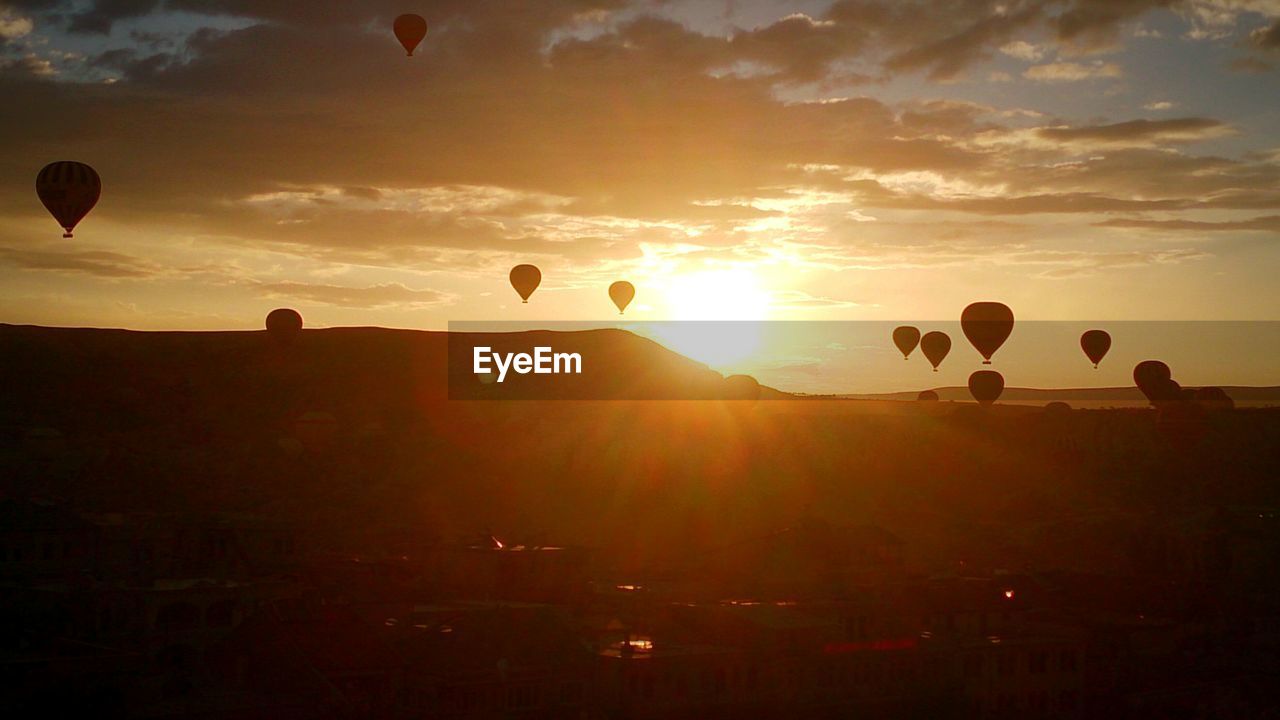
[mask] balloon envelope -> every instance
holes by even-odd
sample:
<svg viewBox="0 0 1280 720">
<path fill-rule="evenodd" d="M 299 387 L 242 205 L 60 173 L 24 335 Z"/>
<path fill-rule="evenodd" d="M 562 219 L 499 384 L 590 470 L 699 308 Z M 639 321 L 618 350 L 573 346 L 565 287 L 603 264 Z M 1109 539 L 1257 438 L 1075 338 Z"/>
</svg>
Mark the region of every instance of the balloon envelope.
<svg viewBox="0 0 1280 720">
<path fill-rule="evenodd" d="M 1081 347 L 1096 369 L 1111 347 L 1111 337 L 1106 331 L 1094 329 L 1083 333 L 1080 340 Z"/>
<path fill-rule="evenodd" d="M 972 373 L 967 384 L 972 395 L 981 405 L 989 405 L 995 402 L 1000 396 L 1004 388 L 1004 379 L 1000 373 L 988 370 L 983 370 Z"/>
<path fill-rule="evenodd" d="M 37 174 L 36 185 L 37 195 L 46 208 L 64 230 L 63 238 L 70 238 L 74 228 L 98 202 L 101 191 L 101 181 L 96 171 L 86 164 L 70 161 L 58 161 L 47 165 Z"/>
<path fill-rule="evenodd" d="M 424 38 L 427 31 L 427 23 L 424 18 L 415 14 L 403 14 L 396 18 L 393 24 L 393 28 L 395 35 L 407 52 L 408 56 L 412 56 L 414 50 Z"/>
<path fill-rule="evenodd" d="M 984 364 L 990 364 L 991 357 L 1003 344 L 1011 334 L 1014 324 L 1014 317 L 1010 308 L 1002 303 L 994 302 L 977 302 L 969 305 L 962 311 L 961 320 L 962 329 L 966 337 L 984 358 Z"/>
<path fill-rule="evenodd" d="M 725 377 L 725 398 L 731 400 L 744 400 L 753 401 L 758 400 L 761 391 L 758 381 L 751 376 L 738 374 Z"/>
<path fill-rule="evenodd" d="M 900 326 L 893 331 L 893 341 L 895 345 L 903 355 L 905 361 L 920 342 L 921 334 L 917 328 L 910 326 Z"/>
<path fill-rule="evenodd" d="M 947 334 L 937 331 L 931 331 L 922 337 L 919 344 L 923 353 L 932 365 L 935 372 L 940 364 L 951 350 L 951 340 Z"/>
<path fill-rule="evenodd" d="M 609 295 L 621 315 L 635 296 L 635 288 L 630 282 L 624 281 L 618 281 L 611 284 L 608 290 Z"/>
<path fill-rule="evenodd" d="M 1171 371 L 1165 363 L 1155 360 L 1146 360 L 1136 365 L 1133 372 L 1133 378 L 1136 385 L 1148 400 L 1153 403 L 1170 399 L 1171 381 Z"/>
<path fill-rule="evenodd" d="M 537 267 L 529 264 L 516 265 L 510 272 L 509 277 L 511 285 L 521 297 L 523 302 L 527 303 L 528 299 L 541 283 L 541 272 Z"/>
<path fill-rule="evenodd" d="M 1218 387 L 1203 387 L 1196 391 L 1195 401 L 1203 407 L 1210 410 L 1228 410 L 1234 408 L 1234 402 L 1225 391 Z"/>
<path fill-rule="evenodd" d="M 939 399 L 937 392 L 933 390 L 924 390 L 919 393 L 917 397 L 917 401 L 926 402 L 937 402 Z"/>
<path fill-rule="evenodd" d="M 292 339 L 303 328 L 303 321 L 301 316 L 297 311 L 287 308 L 278 308 L 268 314 L 265 321 L 265 326 L 269 334 L 275 338 L 285 340 Z"/>
</svg>

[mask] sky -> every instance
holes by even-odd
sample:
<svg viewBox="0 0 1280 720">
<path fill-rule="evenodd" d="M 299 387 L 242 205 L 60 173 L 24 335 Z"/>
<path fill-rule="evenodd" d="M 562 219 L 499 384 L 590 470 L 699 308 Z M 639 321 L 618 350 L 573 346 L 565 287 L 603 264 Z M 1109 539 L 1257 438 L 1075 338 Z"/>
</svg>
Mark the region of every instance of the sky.
<svg viewBox="0 0 1280 720">
<path fill-rule="evenodd" d="M 608 283 L 627 278 L 638 290 L 627 317 L 643 320 L 955 321 L 969 301 L 1005 301 L 1022 320 L 1280 320 L 1280 0 L 753 0 L 326 1 L 322 0 L 0 0 L 0 322 L 155 329 L 255 329 L 274 306 L 297 307 L 311 328 L 354 324 L 443 330 L 450 321 L 587 321 L 611 318 Z M 67 240 L 34 196 L 34 175 L 54 160 L 78 160 L 96 167 L 105 186 L 100 203 Z M 416 55 L 407 58 L 389 29 L 402 11 L 422 14 L 431 27 Z M 542 268 L 543 284 L 525 306 L 506 282 L 509 268 L 526 261 Z"/>
</svg>

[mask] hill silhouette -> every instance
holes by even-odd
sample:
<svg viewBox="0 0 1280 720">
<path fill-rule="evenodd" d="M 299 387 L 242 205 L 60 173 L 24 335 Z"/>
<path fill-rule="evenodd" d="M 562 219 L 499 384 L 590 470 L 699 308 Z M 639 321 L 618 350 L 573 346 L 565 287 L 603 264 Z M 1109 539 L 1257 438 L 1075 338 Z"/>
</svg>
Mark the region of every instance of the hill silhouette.
<svg viewBox="0 0 1280 720">
<path fill-rule="evenodd" d="M 1086 512 L 1147 513 L 1217 505 L 1280 505 L 1280 411 L 1243 409 L 1170 422 L 1152 410 L 1085 410 L 1054 416 L 1032 407 L 977 408 L 969 404 L 797 399 L 755 403 L 706 401 L 724 382 L 717 373 L 644 339 L 614 330 L 555 336 L 555 349 L 609 358 L 608 373 L 581 376 L 598 393 L 665 393 L 672 402 L 610 401 L 450 402 L 447 335 L 360 327 L 303 331 L 294 346 L 273 345 L 263 332 L 158 333 L 0 326 L 0 492 L 53 498 L 90 511 L 250 513 L 296 524 L 312 548 L 391 551 L 405 544 L 490 529 L 509 538 L 589 545 L 609 554 L 617 567 L 655 571 L 743 536 L 772 533 L 809 514 L 844 524 L 876 524 L 908 539 L 908 549 L 921 559 L 997 556 L 1006 563 L 1035 548 L 1021 545 L 1036 527 Z"/>
<path fill-rule="evenodd" d="M 1149 406 L 1149 401 L 1136 386 L 1122 387 L 1084 388 L 1040 388 L 1006 387 L 1002 393 L 999 402 L 1005 404 L 1018 404 L 1042 406 L 1051 402 L 1066 402 L 1074 407 L 1105 408 L 1141 408 Z M 1280 387 L 1270 386 L 1223 386 L 1220 388 L 1228 394 L 1238 407 L 1259 407 L 1280 406 Z M 842 394 L 833 397 L 844 399 L 902 401 L 915 401 L 918 391 L 892 393 Z M 952 386 L 933 389 L 942 401 L 972 402 L 972 397 L 967 387 Z"/>
</svg>

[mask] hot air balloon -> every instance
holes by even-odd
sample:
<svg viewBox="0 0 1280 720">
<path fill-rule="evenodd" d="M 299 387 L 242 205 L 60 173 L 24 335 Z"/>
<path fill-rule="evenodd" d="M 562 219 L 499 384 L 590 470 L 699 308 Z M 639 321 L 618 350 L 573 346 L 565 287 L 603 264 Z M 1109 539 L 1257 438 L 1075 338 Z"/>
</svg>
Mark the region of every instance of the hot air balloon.
<svg viewBox="0 0 1280 720">
<path fill-rule="evenodd" d="M 541 283 L 541 272 L 536 266 L 529 264 L 522 264 L 514 267 L 510 272 L 509 277 L 511 285 L 521 297 L 523 302 L 527 303 L 528 299 Z"/>
<path fill-rule="evenodd" d="M 1234 402 L 1225 391 L 1218 387 L 1203 387 L 1196 391 L 1195 401 L 1206 409 L 1215 411 L 1222 410 L 1229 410 L 1234 408 Z"/>
<path fill-rule="evenodd" d="M 724 381 L 724 387 L 725 399 L 732 400 L 742 400 L 755 401 L 759 398 L 761 391 L 760 385 L 756 379 L 748 375 L 739 374 L 726 377 Z"/>
<path fill-rule="evenodd" d="M 277 308 L 268 314 L 265 321 L 265 327 L 271 337 L 277 341 L 288 342 L 294 339 L 303 327 L 303 319 L 297 311 L 287 308 Z"/>
<path fill-rule="evenodd" d="M 610 285 L 608 291 L 610 298 L 619 310 L 620 316 L 635 296 L 635 288 L 630 282 L 624 281 L 617 281 Z"/>
<path fill-rule="evenodd" d="M 937 402 L 939 399 L 937 392 L 933 390 L 925 390 L 918 392 L 917 401 L 924 402 Z"/>
<path fill-rule="evenodd" d="M 991 357 L 1003 344 L 1012 332 L 1015 319 L 1010 308 L 1002 303 L 992 302 L 977 302 L 969 305 L 962 311 L 961 320 L 962 329 L 966 337 L 984 358 L 984 364 L 990 364 Z"/>
<path fill-rule="evenodd" d="M 1147 360 L 1136 365 L 1133 372 L 1134 382 L 1151 404 L 1175 400 L 1180 393 L 1180 387 L 1175 393 L 1170 369 L 1164 362 L 1153 360 Z"/>
<path fill-rule="evenodd" d="M 425 19 L 416 14 L 404 14 L 399 16 L 394 20 L 393 27 L 395 35 L 405 49 L 408 56 L 412 56 L 414 50 L 424 38 L 428 27 Z"/>
<path fill-rule="evenodd" d="M 92 209 L 98 201 L 101 193 L 101 181 L 96 171 L 88 165 L 71 161 L 58 161 L 47 165 L 37 174 L 36 189 L 38 197 L 50 213 L 64 229 L 64 238 L 71 238 L 73 229 Z"/>
<path fill-rule="evenodd" d="M 919 344 L 923 353 L 933 366 L 933 371 L 937 372 L 939 366 L 951 349 L 951 340 L 947 334 L 937 331 L 932 331 L 925 334 L 921 339 Z"/>
<path fill-rule="evenodd" d="M 1061 401 L 1053 401 L 1048 403 L 1044 406 L 1043 410 L 1046 415 L 1057 417 L 1072 413 L 1072 408 L 1068 403 Z"/>
<path fill-rule="evenodd" d="M 1094 329 L 1083 333 L 1080 340 L 1081 347 L 1096 369 L 1111 347 L 1111 337 L 1106 331 Z"/>
<path fill-rule="evenodd" d="M 995 402 L 1000 396 L 1004 388 L 1004 379 L 1000 373 L 988 370 L 983 370 L 972 373 L 968 381 L 968 386 L 972 396 L 982 405 L 987 406 Z"/>
<path fill-rule="evenodd" d="M 892 337 L 894 343 L 903 355 L 906 361 L 912 352 L 920 342 L 921 334 L 917 328 L 910 326 L 901 326 L 894 329 Z"/>
</svg>

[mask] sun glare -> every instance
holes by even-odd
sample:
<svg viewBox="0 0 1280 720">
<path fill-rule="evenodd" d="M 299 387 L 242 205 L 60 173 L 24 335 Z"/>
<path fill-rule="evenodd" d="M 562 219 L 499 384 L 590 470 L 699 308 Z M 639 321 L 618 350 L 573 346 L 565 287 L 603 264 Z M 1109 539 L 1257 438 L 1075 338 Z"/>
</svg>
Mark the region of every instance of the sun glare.
<svg viewBox="0 0 1280 720">
<path fill-rule="evenodd" d="M 765 320 L 769 309 L 769 293 L 762 287 L 755 273 L 743 268 L 702 271 L 680 275 L 672 280 L 666 291 L 669 318 L 675 320 Z"/>
<path fill-rule="evenodd" d="M 668 319 L 675 321 L 697 321 L 661 323 L 652 327 L 653 338 L 673 350 L 721 371 L 735 369 L 735 365 L 754 356 L 760 349 L 762 328 L 758 322 L 767 319 L 771 297 L 753 272 L 744 268 L 727 268 L 681 274 L 672 279 L 664 290 Z"/>
</svg>

